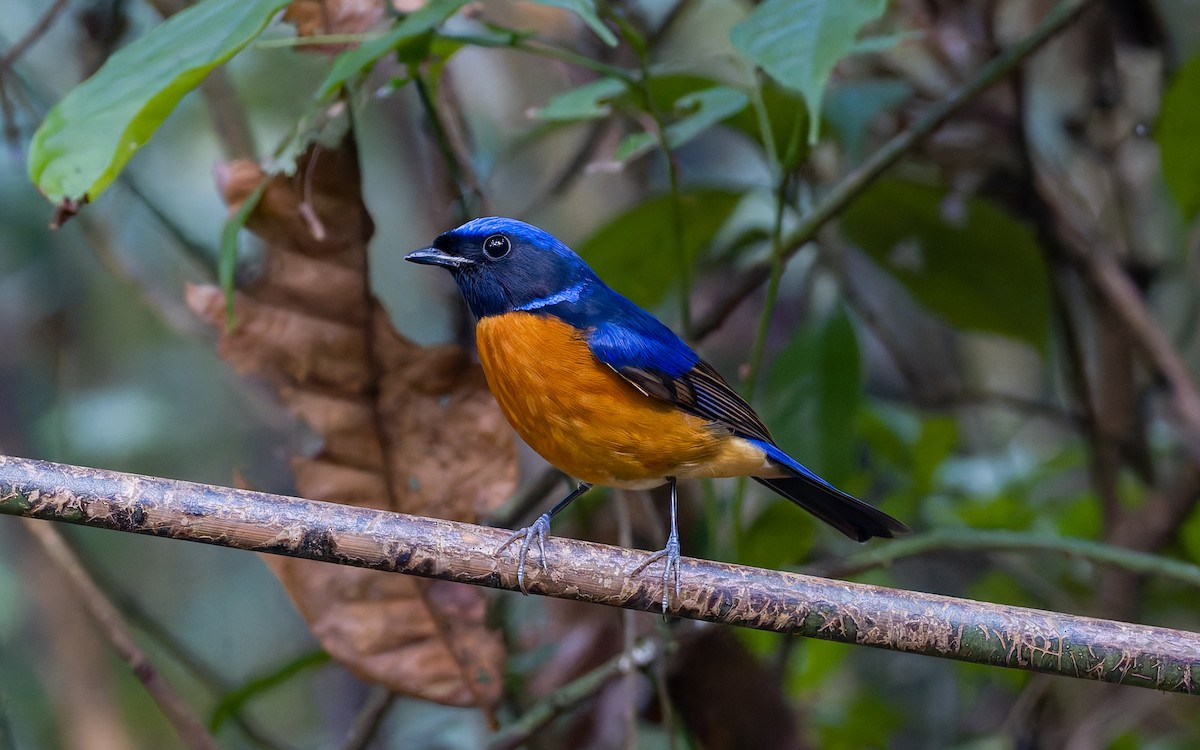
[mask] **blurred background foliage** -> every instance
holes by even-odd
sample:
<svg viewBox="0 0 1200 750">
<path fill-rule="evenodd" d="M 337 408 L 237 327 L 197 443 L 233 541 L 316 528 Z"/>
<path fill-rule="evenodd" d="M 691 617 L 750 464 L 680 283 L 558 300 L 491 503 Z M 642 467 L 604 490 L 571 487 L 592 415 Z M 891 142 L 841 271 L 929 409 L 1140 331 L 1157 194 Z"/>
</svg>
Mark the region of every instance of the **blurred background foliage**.
<svg viewBox="0 0 1200 750">
<path fill-rule="evenodd" d="M 5 0 L 0 35 L 5 166 L 0 176 L 0 451 L 19 455 L 199 481 L 289 490 L 288 457 L 311 451 L 313 438 L 258 384 L 237 379 L 215 355 L 212 335 L 182 304 L 182 282 L 216 279 L 226 212 L 213 185 L 213 165 L 248 155 L 286 171 L 301 144 L 353 130 L 362 160 L 364 197 L 376 225 L 369 272 L 399 331 L 419 342 L 470 341 L 470 322 L 449 279 L 401 264 L 401 255 L 474 214 L 512 215 L 543 226 L 577 249 L 611 284 L 686 334 L 754 402 L 782 445 L 835 483 L 905 520 L 917 534 L 890 559 L 882 541 L 865 552 L 791 507 L 732 479 L 685 488 L 685 553 L 758 565 L 839 572 L 874 583 L 1188 629 L 1200 630 L 1200 598 L 1181 582 L 1067 553 L 1077 539 L 1200 564 L 1200 435 L 1184 404 L 1196 370 L 1200 186 L 1200 10 L 1192 0 L 1095 0 L 1044 47 L 914 145 L 881 178 L 862 185 L 814 234 L 807 223 L 884 144 L 978 77 L 986 62 L 1028 35 L 1055 4 L 1046 0 L 833 0 L 429 3 L 405 2 L 298 1 L 200 91 L 189 95 L 102 196 L 59 230 L 47 231 L 51 208 L 26 178 L 29 139 L 52 105 L 114 52 L 181 9 L 169 0 Z M 604 682 L 528 741 L 531 747 L 1186 748 L 1200 746 L 1195 699 L 687 623 L 498 593 L 492 619 L 510 646 L 501 726 L 643 637 L 675 644 L 644 670 Z M 379 695 L 325 656 L 262 561 L 246 553 L 80 529 L 65 530 L 152 657 L 229 748 L 338 748 Z M 0 748 L 162 748 L 180 743 L 17 520 L 0 522 Z M 483 712 L 400 697 L 391 702 L 370 747 L 478 747 L 492 728 Z M 591 495 L 565 514 L 555 533 L 658 548 L 662 503 L 634 492 Z M 524 523 L 553 499 L 539 458 L 523 453 L 523 492 L 499 523 Z M 255 243 L 243 237 L 241 273 L 253 273 Z M 1150 311 L 1151 333 L 1127 324 L 1137 310 Z M 219 13 L 196 36 L 225 31 Z M 354 51 L 363 33 L 389 35 Z"/>
</svg>

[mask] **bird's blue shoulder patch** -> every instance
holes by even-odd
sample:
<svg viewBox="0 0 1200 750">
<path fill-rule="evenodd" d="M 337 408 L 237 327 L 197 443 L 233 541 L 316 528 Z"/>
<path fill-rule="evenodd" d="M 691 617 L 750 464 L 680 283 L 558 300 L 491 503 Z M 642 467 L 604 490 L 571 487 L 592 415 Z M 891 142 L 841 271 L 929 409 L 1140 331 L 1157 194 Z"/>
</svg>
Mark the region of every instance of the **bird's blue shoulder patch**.
<svg viewBox="0 0 1200 750">
<path fill-rule="evenodd" d="M 603 284 L 588 288 L 586 294 L 578 300 L 546 308 L 547 312 L 557 315 L 577 328 L 586 331 L 590 349 L 599 360 L 618 370 L 628 367 L 645 369 L 660 372 L 670 377 L 679 377 L 692 368 L 699 360 L 698 355 L 670 329 L 650 314 Z"/>
</svg>

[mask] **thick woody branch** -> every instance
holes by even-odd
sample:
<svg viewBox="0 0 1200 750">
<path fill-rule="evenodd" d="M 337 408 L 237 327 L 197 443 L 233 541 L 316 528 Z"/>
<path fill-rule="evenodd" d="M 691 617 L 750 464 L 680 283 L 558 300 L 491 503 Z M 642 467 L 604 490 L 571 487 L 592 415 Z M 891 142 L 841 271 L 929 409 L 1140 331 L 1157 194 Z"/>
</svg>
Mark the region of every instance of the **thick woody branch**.
<svg viewBox="0 0 1200 750">
<path fill-rule="evenodd" d="M 953 659 L 1185 693 L 1200 692 L 1200 634 L 987 603 L 686 558 L 681 567 L 682 592 L 670 611 L 677 616 Z M 508 534 L 499 529 L 282 496 L 0 456 L 0 513 L 60 521 L 513 590 L 517 589 L 512 555 L 493 556 Z M 545 546 L 551 562 L 548 572 L 532 564 L 528 585 L 532 593 L 646 611 L 658 610 L 662 584 L 656 569 L 634 578 L 628 575 L 649 553 L 554 537 Z"/>
</svg>

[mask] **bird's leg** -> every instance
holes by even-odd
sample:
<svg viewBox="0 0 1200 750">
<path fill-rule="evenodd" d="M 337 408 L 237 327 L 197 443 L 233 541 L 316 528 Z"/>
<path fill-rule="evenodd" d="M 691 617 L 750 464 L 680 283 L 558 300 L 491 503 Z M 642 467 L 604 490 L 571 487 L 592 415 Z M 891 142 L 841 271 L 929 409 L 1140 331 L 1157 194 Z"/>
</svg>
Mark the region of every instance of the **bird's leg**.
<svg viewBox="0 0 1200 750">
<path fill-rule="evenodd" d="M 659 559 L 664 559 L 664 568 L 662 574 L 663 591 L 662 596 L 662 613 L 666 616 L 669 604 L 670 583 L 673 574 L 676 599 L 680 598 L 680 575 L 681 553 L 677 529 L 677 490 L 675 477 L 668 477 L 671 501 L 670 510 L 670 533 L 665 547 L 652 555 L 632 571 L 632 575 L 637 575 Z"/>
<path fill-rule="evenodd" d="M 592 485 L 581 481 L 578 486 L 548 512 L 541 515 L 533 524 L 515 531 L 495 552 L 497 556 L 520 537 L 522 539 L 518 559 L 518 572 L 517 577 L 520 590 L 524 594 L 528 594 L 524 579 L 526 561 L 531 543 L 536 537 L 538 545 L 542 569 L 547 570 L 546 557 L 544 547 L 544 543 L 550 527 L 551 519 L 568 506 L 571 502 L 591 489 Z"/>
</svg>

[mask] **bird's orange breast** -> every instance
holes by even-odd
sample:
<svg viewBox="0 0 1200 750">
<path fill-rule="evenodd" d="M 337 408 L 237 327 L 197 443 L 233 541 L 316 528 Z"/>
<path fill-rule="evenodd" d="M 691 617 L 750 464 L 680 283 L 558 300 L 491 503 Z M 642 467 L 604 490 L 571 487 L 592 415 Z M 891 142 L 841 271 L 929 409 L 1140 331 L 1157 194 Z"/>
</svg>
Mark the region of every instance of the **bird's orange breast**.
<svg viewBox="0 0 1200 750">
<path fill-rule="evenodd" d="M 513 428 L 541 456 L 567 474 L 588 483 L 641 489 L 661 484 L 665 477 L 730 476 L 762 474 L 764 459 L 761 450 L 702 419 L 678 410 L 674 405 L 645 395 L 593 356 L 581 331 L 557 318 L 524 312 L 515 312 L 482 318 L 476 332 L 481 363 L 493 394 Z"/>
</svg>

